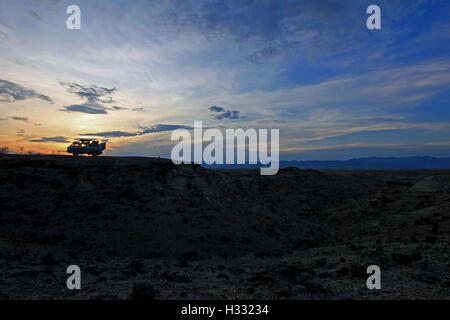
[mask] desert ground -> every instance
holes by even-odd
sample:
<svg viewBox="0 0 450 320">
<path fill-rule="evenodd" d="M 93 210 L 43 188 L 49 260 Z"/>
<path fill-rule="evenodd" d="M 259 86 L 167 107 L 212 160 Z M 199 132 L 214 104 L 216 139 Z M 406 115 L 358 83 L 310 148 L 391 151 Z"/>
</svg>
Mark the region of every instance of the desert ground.
<svg viewBox="0 0 450 320">
<path fill-rule="evenodd" d="M 276 176 L 260 176 L 258 170 L 209 170 L 196 165 L 175 166 L 170 160 L 152 158 L 87 157 L 0 155 L 0 299 L 338 299 L 450 299 L 450 171 L 320 171 L 283 168 Z M 82 290 L 68 290 L 66 286 L 66 267 L 77 264 L 82 270 Z M 367 290 L 366 285 L 366 267 L 375 264 L 381 267 L 381 290 Z"/>
</svg>

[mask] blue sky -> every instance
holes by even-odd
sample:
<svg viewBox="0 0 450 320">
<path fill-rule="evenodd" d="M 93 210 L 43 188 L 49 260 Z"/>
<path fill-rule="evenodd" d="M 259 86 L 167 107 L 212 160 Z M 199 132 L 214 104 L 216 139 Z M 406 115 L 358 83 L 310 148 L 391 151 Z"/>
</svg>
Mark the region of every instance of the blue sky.
<svg viewBox="0 0 450 320">
<path fill-rule="evenodd" d="M 225 128 L 280 128 L 281 159 L 344 159 L 368 156 L 394 156 L 417 155 L 450 156 L 450 44 L 450 1 L 335 1 L 329 0 L 299 1 L 128 1 L 0 0 L 0 145 L 40 152 L 62 152 L 70 140 L 84 134 L 94 134 L 110 140 L 109 154 L 126 155 L 169 156 L 171 148 L 170 133 L 174 128 L 192 126 L 195 120 L 202 120 L 205 126 Z M 382 30 L 366 29 L 366 7 L 375 3 L 381 8 Z M 81 30 L 67 30 L 65 8 L 76 3 L 81 9 Z"/>
</svg>

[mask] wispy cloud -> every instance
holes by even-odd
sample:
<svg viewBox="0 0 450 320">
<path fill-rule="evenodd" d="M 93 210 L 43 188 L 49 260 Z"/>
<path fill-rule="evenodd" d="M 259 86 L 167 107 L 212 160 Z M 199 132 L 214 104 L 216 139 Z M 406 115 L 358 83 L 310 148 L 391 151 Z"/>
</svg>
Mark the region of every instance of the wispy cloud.
<svg viewBox="0 0 450 320">
<path fill-rule="evenodd" d="M 218 120 L 227 119 L 236 119 L 240 118 L 240 111 L 234 110 L 227 110 L 222 107 L 216 106 L 210 106 L 209 109 L 210 112 L 212 112 L 212 116 L 216 119 Z"/>
<path fill-rule="evenodd" d="M 111 138 L 132 137 L 144 135 L 152 133 L 172 131 L 179 129 L 185 129 L 190 130 L 194 128 L 190 126 L 178 125 L 155 124 L 149 127 L 139 126 L 140 130 L 135 132 L 117 131 L 109 131 L 90 133 L 83 133 L 79 135 L 87 136 L 104 137 Z"/>
<path fill-rule="evenodd" d="M 139 135 L 141 135 L 151 133 L 162 132 L 167 131 L 171 131 L 179 129 L 184 129 L 189 130 L 194 128 L 190 127 L 192 126 L 178 125 L 156 124 L 149 127 L 141 126 L 138 127 L 140 128 Z"/>
<path fill-rule="evenodd" d="M 23 117 L 14 116 L 10 117 L 10 119 L 18 121 L 28 122 L 28 118 L 27 117 Z"/>
<path fill-rule="evenodd" d="M 0 40 L 7 40 L 9 39 L 9 35 L 5 32 L 1 30 L 0 31 Z"/>
<path fill-rule="evenodd" d="M 94 103 L 110 103 L 114 102 L 112 95 L 117 89 L 115 88 L 111 88 L 99 87 L 95 85 L 91 86 L 85 86 L 75 83 L 71 83 L 59 82 L 67 91 L 76 95 L 83 99 L 87 100 Z"/>
<path fill-rule="evenodd" d="M 32 16 L 30 17 L 32 17 L 37 21 L 42 23 L 46 23 L 45 22 L 42 18 L 36 11 L 30 9 L 26 11 Z"/>
<path fill-rule="evenodd" d="M 138 133 L 136 132 L 115 131 L 114 131 L 104 131 L 104 132 L 84 133 L 79 134 L 82 136 L 91 136 L 98 137 L 113 138 L 130 137 L 134 137 L 138 135 Z"/>
<path fill-rule="evenodd" d="M 119 106 L 112 106 L 111 108 L 114 110 L 128 110 L 128 108 Z"/>
<path fill-rule="evenodd" d="M 12 102 L 29 99 L 34 98 L 40 99 L 49 103 L 53 103 L 52 99 L 46 95 L 40 94 L 35 91 L 31 89 L 28 89 L 16 83 L 11 82 L 6 80 L 0 80 L 0 102 Z"/>
<path fill-rule="evenodd" d="M 108 114 L 108 110 L 112 110 L 116 111 L 121 110 L 125 110 L 129 108 L 118 106 L 114 106 L 108 107 L 103 104 L 110 104 L 115 102 L 111 96 L 118 90 L 115 88 L 111 88 L 99 87 L 95 85 L 91 86 L 85 86 L 75 83 L 68 83 L 60 82 L 61 85 L 70 93 L 74 94 L 83 99 L 87 101 L 82 104 L 75 104 L 62 107 L 59 111 L 70 112 L 75 112 L 91 114 Z"/>
<path fill-rule="evenodd" d="M 36 139 L 29 140 L 30 142 L 43 143 L 47 142 L 60 143 L 69 143 L 70 141 L 66 138 L 62 136 L 58 136 L 54 137 L 43 137 Z"/>
<path fill-rule="evenodd" d="M 77 104 L 61 107 L 63 108 L 59 110 L 61 111 L 68 112 L 76 112 L 90 114 L 108 114 L 107 110 L 108 109 L 103 106 L 98 104 L 92 103 L 86 103 L 82 104 Z"/>
</svg>

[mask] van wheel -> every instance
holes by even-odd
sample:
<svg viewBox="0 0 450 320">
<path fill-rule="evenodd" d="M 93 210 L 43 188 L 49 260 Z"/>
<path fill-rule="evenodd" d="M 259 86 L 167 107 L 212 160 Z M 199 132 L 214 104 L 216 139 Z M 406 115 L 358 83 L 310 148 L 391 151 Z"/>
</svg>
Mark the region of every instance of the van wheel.
<svg viewBox="0 0 450 320">
<path fill-rule="evenodd" d="M 79 153 L 78 152 L 74 152 L 73 155 L 74 157 L 78 157 L 79 155 Z"/>
</svg>

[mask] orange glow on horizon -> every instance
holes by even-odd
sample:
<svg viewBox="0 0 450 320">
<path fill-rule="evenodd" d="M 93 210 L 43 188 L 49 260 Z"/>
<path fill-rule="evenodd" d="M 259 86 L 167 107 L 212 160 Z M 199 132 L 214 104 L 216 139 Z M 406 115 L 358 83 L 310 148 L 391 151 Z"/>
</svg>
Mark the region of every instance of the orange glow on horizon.
<svg viewBox="0 0 450 320">
<path fill-rule="evenodd" d="M 69 154 L 66 151 L 67 145 L 60 143 L 35 143 L 27 142 L 23 143 L 19 142 L 14 142 L 16 143 L 4 144 L 1 145 L 2 148 L 8 148 L 8 151 L 18 154 L 36 153 L 45 154 L 59 154 L 57 155 L 65 154 Z M 69 145 L 69 143 L 66 144 Z"/>
</svg>

